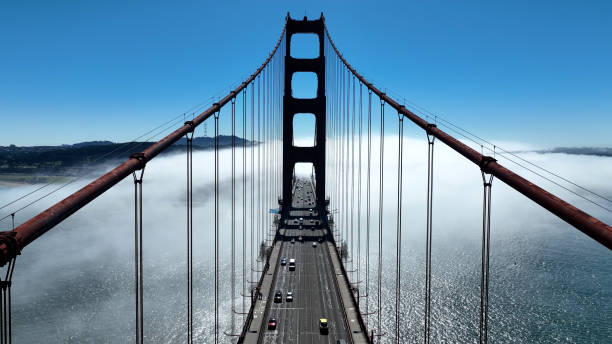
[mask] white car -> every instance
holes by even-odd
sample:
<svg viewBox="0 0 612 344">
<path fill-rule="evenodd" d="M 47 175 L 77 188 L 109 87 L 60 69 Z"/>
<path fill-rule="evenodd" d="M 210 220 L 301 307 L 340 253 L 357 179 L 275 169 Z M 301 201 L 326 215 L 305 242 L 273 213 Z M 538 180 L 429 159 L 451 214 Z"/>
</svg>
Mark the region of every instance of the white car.
<svg viewBox="0 0 612 344">
<path fill-rule="evenodd" d="M 316 248 L 317 247 L 317 243 L 315 242 L 313 242 L 312 245 L 312 247 Z"/>
<path fill-rule="evenodd" d="M 293 294 L 290 290 L 289 292 L 287 292 L 286 298 L 286 302 L 292 302 L 293 300 Z"/>
</svg>

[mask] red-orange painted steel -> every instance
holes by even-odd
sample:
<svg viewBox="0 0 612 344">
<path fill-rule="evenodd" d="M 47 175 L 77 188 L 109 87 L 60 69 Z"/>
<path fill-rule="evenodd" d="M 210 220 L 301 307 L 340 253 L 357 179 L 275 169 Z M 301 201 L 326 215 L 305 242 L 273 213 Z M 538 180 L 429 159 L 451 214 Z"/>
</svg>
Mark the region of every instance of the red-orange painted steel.
<svg viewBox="0 0 612 344">
<path fill-rule="evenodd" d="M 516 174 L 495 161 L 486 162 L 485 172 L 492 174 L 514 189 L 600 243 L 612 250 L 612 227 L 566 202 L 525 179 Z M 427 131 L 463 156 L 477 165 L 482 167 L 486 157 L 436 127 L 430 127 L 428 122 L 407 109 L 378 89 L 357 72 L 344 58 L 340 53 L 331 39 L 326 27 L 326 34 L 334 50 L 348 69 L 365 85 L 373 92 L 392 107 L 423 129 Z"/>
<path fill-rule="evenodd" d="M 142 167 L 141 161 L 134 157 L 121 164 L 111 171 L 24 223 L 8 233 L 13 232 L 17 251 L 9 244 L 5 242 L 0 243 L 0 266 L 4 265 L 26 246 L 34 240 L 74 213 L 123 179 Z M 219 110 L 256 78 L 272 58 L 280 45 L 285 32 L 285 26 L 275 47 L 263 64 L 245 81 L 222 99 L 193 119 L 193 124 L 187 123 L 161 140 L 144 150 L 144 163 L 149 161 L 195 128 Z M 3 236 L 8 239 L 12 236 Z"/>
</svg>

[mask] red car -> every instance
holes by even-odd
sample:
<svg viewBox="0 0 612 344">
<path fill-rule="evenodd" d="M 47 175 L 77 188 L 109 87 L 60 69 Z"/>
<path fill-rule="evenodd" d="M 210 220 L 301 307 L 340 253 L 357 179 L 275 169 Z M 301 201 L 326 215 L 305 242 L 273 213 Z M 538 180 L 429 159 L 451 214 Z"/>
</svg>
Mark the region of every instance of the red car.
<svg viewBox="0 0 612 344">
<path fill-rule="evenodd" d="M 269 319 L 268 326 L 268 330 L 275 330 L 277 325 L 277 323 L 276 318 L 272 317 Z"/>
</svg>

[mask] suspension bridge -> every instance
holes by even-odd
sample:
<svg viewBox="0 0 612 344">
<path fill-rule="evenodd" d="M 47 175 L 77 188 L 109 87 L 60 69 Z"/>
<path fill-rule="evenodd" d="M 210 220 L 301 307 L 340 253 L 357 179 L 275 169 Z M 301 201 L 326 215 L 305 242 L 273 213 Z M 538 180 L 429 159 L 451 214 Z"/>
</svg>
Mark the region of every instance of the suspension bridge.
<svg viewBox="0 0 612 344">
<path fill-rule="evenodd" d="M 488 342 L 491 217 L 491 193 L 495 178 L 606 247 L 612 250 L 612 227 L 522 177 L 483 152 L 477 151 L 411 110 L 364 78 L 337 49 L 327 29 L 323 15 L 317 19 L 293 19 L 287 14 L 285 25 L 273 50 L 261 66 L 234 90 L 161 140 L 136 153 L 104 175 L 27 221 L 0 234 L 0 262 L 6 271 L 1 283 L 2 290 L 0 319 L 2 343 L 12 343 L 11 310 L 11 284 L 17 256 L 28 254 L 26 247 L 67 218 L 126 178 L 133 178 L 134 234 L 134 340 L 142 344 L 146 338 L 144 310 L 143 267 L 146 208 L 142 208 L 147 188 L 147 163 L 179 140 L 185 139 L 186 259 L 185 275 L 187 282 L 185 315 L 187 344 L 198 340 L 194 336 L 194 279 L 194 251 L 202 247 L 194 241 L 193 139 L 195 129 L 203 124 L 214 126 L 214 160 L 207 163 L 214 171 L 214 218 L 209 220 L 208 237 L 213 244 L 214 261 L 205 263 L 214 266 L 214 342 L 227 341 L 242 343 L 352 343 L 401 342 L 401 324 L 406 321 L 401 305 L 402 229 L 404 154 L 404 125 L 413 123 L 424 132 L 424 147 L 427 151 L 427 176 L 425 243 L 425 283 L 422 290 L 424 307 L 423 326 L 423 343 L 430 343 L 432 254 L 434 175 L 436 142 L 441 142 L 475 165 L 474 170 L 482 175 L 482 229 L 478 342 Z M 231 327 L 223 328 L 220 322 L 220 301 L 220 274 L 220 237 L 223 232 L 231 231 Z M 224 190 L 220 185 L 220 165 L 219 124 L 223 108 L 231 124 L 231 209 L 221 209 L 219 198 Z M 396 237 L 394 299 L 383 300 L 381 290 L 383 231 Z M 383 179 L 386 119 L 388 115 L 396 118 L 398 139 L 395 179 Z M 296 145 L 293 118 L 299 114 L 312 114 L 315 119 L 314 143 L 307 147 Z M 314 58 L 296 58 L 291 55 L 292 36 L 301 34 L 315 35 L 319 44 Z M 315 73 L 317 82 L 314 98 L 295 98 L 292 83 L 295 73 Z M 313 169 L 309 179 L 296 174 L 296 165 L 307 163 Z M 397 207 L 395 219 L 382 216 L 385 201 Z M 222 213 L 231 212 L 231 227 L 227 228 L 220 225 Z M 385 312 L 393 319 L 393 325 L 384 329 L 381 318 Z M 390 183 L 397 192 L 391 197 L 385 197 L 384 190 Z M 370 246 L 378 252 L 371 262 Z M 377 242 L 371 241 L 371 234 L 376 234 Z M 237 134 L 243 138 L 238 145 Z M 241 247 L 241 257 L 235 253 Z"/>
</svg>

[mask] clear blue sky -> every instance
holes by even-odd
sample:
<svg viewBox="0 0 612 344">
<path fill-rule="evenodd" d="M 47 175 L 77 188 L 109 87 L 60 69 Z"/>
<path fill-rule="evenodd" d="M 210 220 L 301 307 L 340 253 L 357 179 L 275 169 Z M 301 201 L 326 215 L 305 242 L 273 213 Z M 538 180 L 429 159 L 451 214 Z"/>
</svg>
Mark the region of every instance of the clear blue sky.
<svg viewBox="0 0 612 344">
<path fill-rule="evenodd" d="M 72 143 L 90 140 L 128 140 L 198 103 L 221 93 L 253 72 L 270 51 L 279 35 L 286 14 L 289 10 L 294 18 L 317 17 L 323 11 L 334 40 L 353 65 L 379 85 L 385 86 L 465 127 L 493 140 L 520 141 L 546 146 L 612 146 L 612 1 L 480 1 L 396 1 L 286 1 L 200 1 L 182 2 L 132 1 L 4 1 L 0 3 L 0 145 L 30 145 Z"/>
</svg>

